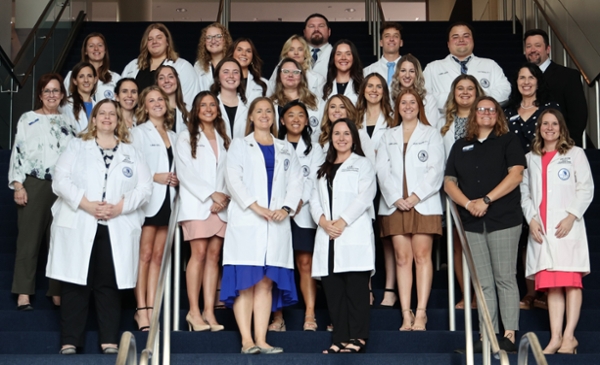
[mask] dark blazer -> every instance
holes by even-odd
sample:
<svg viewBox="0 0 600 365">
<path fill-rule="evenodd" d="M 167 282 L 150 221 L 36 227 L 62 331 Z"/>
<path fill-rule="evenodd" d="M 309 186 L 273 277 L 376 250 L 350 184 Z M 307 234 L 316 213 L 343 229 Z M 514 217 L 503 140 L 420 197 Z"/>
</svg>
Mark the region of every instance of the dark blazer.
<svg viewBox="0 0 600 365">
<path fill-rule="evenodd" d="M 576 70 L 559 65 L 552 61 L 544 73 L 544 77 L 549 87 L 552 97 L 551 99 L 559 104 L 565 117 L 571 138 L 576 142 L 577 146 L 582 146 L 582 134 L 587 125 L 588 112 L 587 105 L 583 90 L 580 73 Z"/>
</svg>

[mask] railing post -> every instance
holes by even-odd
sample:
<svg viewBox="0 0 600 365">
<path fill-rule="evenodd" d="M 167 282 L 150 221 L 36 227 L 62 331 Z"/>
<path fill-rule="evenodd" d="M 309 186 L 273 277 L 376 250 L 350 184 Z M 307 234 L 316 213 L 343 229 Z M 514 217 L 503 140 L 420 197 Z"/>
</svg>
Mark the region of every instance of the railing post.
<svg viewBox="0 0 600 365">
<path fill-rule="evenodd" d="M 539 11 L 536 3 L 533 4 L 534 20 L 534 24 L 536 29 L 539 29 Z"/>
<path fill-rule="evenodd" d="M 483 336 L 482 337 L 482 361 L 483 365 L 491 365 L 491 357 L 490 340 L 488 336 L 487 331 L 482 331 Z"/>
<path fill-rule="evenodd" d="M 596 147 L 600 149 L 600 84 L 598 80 L 596 80 L 595 83 L 595 95 L 596 117 Z"/>
<path fill-rule="evenodd" d="M 174 251 L 173 276 L 173 313 L 172 317 L 173 323 L 173 331 L 179 331 L 180 320 L 179 319 L 180 315 L 180 311 L 181 273 L 181 233 L 179 229 L 176 229 L 176 232 L 174 240 Z"/>
<path fill-rule="evenodd" d="M 523 36 L 526 31 L 527 29 L 527 1 L 525 0 L 521 0 L 522 6 L 522 24 Z"/>
<path fill-rule="evenodd" d="M 471 304 L 472 300 L 471 295 L 471 283 L 470 274 L 467 262 L 464 251 L 462 256 L 463 270 L 463 284 L 464 292 L 463 296 L 465 305 L 464 306 L 465 333 L 466 351 L 466 365 L 474 365 L 473 345 L 474 341 L 473 339 L 472 316 Z"/>
<path fill-rule="evenodd" d="M 172 269 L 171 260 L 168 260 L 166 264 L 166 271 L 164 287 L 163 308 L 163 332 L 162 365 L 170 365 L 170 354 L 171 352 L 170 347 L 171 325 L 171 310 L 172 288 Z M 176 238 L 179 232 L 176 227 L 175 232 Z"/>
<path fill-rule="evenodd" d="M 448 298 L 449 320 L 449 331 L 456 331 L 456 324 L 454 302 L 455 304 L 455 288 L 454 281 L 455 283 L 454 266 L 454 242 L 452 218 L 450 210 L 449 196 L 446 199 L 446 224 L 447 246 L 447 254 L 448 286 Z"/>
<path fill-rule="evenodd" d="M 370 12 L 371 8 L 370 8 L 372 0 L 365 0 L 365 17 L 368 23 L 369 33 L 369 35 L 372 35 L 372 28 L 371 30 L 372 23 L 371 14 Z"/>
<path fill-rule="evenodd" d="M 508 18 L 508 16 L 507 11 L 508 13 L 507 4 L 508 0 L 503 0 L 503 19 L 505 22 Z"/>
<path fill-rule="evenodd" d="M 516 0 L 512 0 L 512 19 L 513 31 L 513 35 L 516 34 Z"/>
</svg>

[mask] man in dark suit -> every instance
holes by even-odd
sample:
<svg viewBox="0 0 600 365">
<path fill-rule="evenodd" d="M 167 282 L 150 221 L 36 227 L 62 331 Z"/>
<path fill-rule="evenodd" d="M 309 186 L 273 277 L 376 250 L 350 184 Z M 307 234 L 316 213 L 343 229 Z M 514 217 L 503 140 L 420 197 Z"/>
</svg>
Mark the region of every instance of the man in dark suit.
<svg viewBox="0 0 600 365">
<path fill-rule="evenodd" d="M 588 115 L 587 103 L 584 95 L 580 73 L 576 70 L 559 65 L 549 59 L 550 51 L 549 39 L 547 33 L 540 29 L 534 29 L 527 31 L 524 35 L 524 39 L 525 47 L 524 52 L 527 60 L 539 66 L 550 89 L 552 100 L 559 104 L 565 117 L 568 129 L 571 137 L 578 146 L 582 146 L 582 135 L 586 128 Z"/>
</svg>

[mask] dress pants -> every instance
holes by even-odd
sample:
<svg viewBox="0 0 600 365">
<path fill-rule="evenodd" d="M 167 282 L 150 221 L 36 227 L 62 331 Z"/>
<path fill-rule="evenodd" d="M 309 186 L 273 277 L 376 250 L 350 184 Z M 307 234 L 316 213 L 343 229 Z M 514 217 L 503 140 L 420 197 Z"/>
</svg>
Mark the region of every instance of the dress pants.
<svg viewBox="0 0 600 365">
<path fill-rule="evenodd" d="M 62 281 L 61 328 L 61 345 L 74 345 L 78 347 L 84 346 L 84 332 L 89 309 L 90 295 L 93 291 L 97 314 L 99 330 L 99 344 L 118 343 L 118 338 L 121 310 L 121 297 L 117 286 L 108 227 L 99 223 L 94 241 L 88 270 L 87 285 L 79 285 Z M 75 256 L 72 260 L 78 260 Z"/>
<path fill-rule="evenodd" d="M 26 206 L 17 206 L 17 216 L 18 234 L 16 246 L 15 264 L 12 287 L 12 294 L 26 294 L 31 295 L 35 294 L 35 279 L 39 253 L 43 237 L 49 238 L 52 217 L 51 208 L 57 198 L 52 191 L 51 181 L 43 180 L 27 175 L 23 185 L 26 190 L 28 201 Z M 47 295 L 59 295 L 60 289 L 57 281 L 50 279 L 50 288 Z"/>
</svg>

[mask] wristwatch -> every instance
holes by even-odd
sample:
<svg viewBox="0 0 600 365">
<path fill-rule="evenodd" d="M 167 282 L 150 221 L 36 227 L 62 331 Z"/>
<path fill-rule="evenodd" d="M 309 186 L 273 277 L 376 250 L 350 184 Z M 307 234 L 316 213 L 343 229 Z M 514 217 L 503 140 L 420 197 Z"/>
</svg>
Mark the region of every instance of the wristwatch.
<svg viewBox="0 0 600 365">
<path fill-rule="evenodd" d="M 491 202 L 491 200 L 487 195 L 483 197 L 483 202 L 487 204 L 488 206 Z"/>
<path fill-rule="evenodd" d="M 288 214 L 290 214 L 291 210 L 291 208 L 287 206 L 283 206 L 281 209 L 285 210 L 287 213 Z"/>
</svg>

